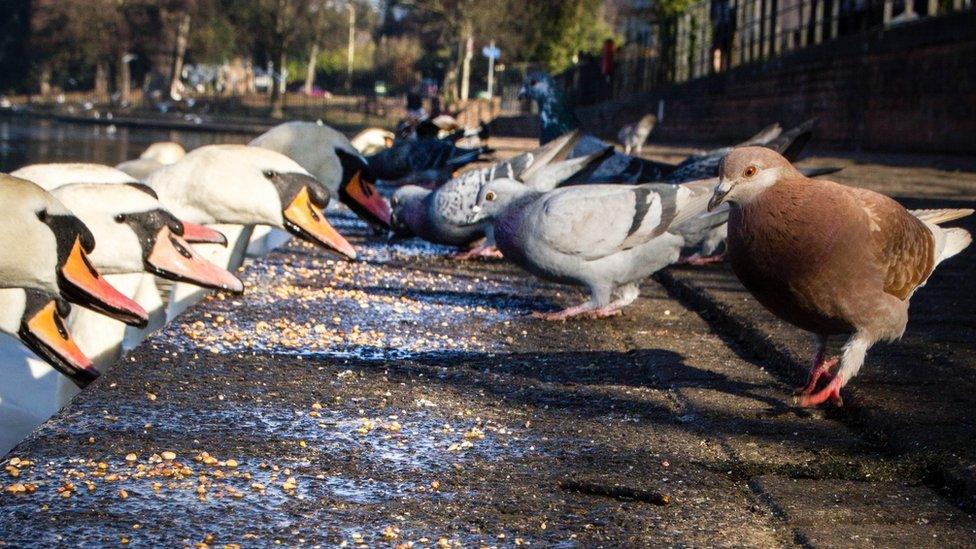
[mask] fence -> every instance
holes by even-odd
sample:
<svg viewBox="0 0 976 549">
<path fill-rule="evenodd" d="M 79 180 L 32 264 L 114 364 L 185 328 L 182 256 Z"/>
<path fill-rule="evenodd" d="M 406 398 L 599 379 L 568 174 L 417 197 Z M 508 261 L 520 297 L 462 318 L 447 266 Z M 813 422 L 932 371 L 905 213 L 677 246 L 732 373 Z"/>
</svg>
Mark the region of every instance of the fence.
<svg viewBox="0 0 976 549">
<path fill-rule="evenodd" d="M 583 57 L 579 64 L 558 76 L 570 100 L 578 106 L 647 91 L 657 86 L 688 81 L 751 63 L 770 59 L 844 36 L 870 31 L 878 31 L 926 17 L 942 16 L 973 9 L 976 0 L 704 0 L 693 5 L 677 16 L 652 21 L 651 30 L 642 41 L 625 44 L 618 52 L 614 73 L 609 78 L 600 74 L 600 59 Z"/>
</svg>

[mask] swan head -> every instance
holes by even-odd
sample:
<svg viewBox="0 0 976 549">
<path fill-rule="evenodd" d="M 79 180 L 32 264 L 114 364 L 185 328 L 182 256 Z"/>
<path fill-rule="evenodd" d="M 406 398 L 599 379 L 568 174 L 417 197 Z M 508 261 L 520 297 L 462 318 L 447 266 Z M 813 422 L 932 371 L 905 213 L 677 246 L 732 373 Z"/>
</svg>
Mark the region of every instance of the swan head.
<svg viewBox="0 0 976 549">
<path fill-rule="evenodd" d="M 391 206 L 379 192 L 375 184 L 376 179 L 365 159 L 360 155 L 338 148 L 334 150 L 339 159 L 342 170 L 342 174 L 339 187 L 339 200 L 348 207 L 362 219 L 372 225 L 381 229 L 391 229 Z"/>
<path fill-rule="evenodd" d="M 298 121 L 281 123 L 251 141 L 251 145 L 278 152 L 294 160 L 331 190 L 338 193 L 338 199 L 371 225 L 383 229 L 390 229 L 390 206 L 375 188 L 375 177 L 361 153 L 342 133 L 324 124 Z"/>
<path fill-rule="evenodd" d="M 297 163 L 281 153 L 259 147 L 242 145 L 210 145 L 193 150 L 181 160 L 150 175 L 146 182 L 158 195 L 164 206 L 179 218 L 198 224 L 225 223 L 247 225 L 263 224 L 286 230 L 299 237 L 323 246 L 351 259 L 357 257 L 354 248 L 333 228 L 323 213 L 331 198 L 329 190 Z"/>
<path fill-rule="evenodd" d="M 192 232 L 191 239 L 195 242 L 227 242 L 222 234 L 210 229 L 181 221 L 164 208 L 150 188 L 139 184 L 76 184 L 59 187 L 52 192 L 89 227 L 99 245 L 91 255 L 91 260 L 97 269 L 106 274 L 138 273 L 145 271 L 170 280 L 185 282 L 208 288 L 239 293 L 243 291 L 243 284 L 237 277 L 200 256 L 185 238 L 189 226 Z"/>
<path fill-rule="evenodd" d="M 84 387 L 99 376 L 99 372 L 79 348 L 66 327 L 65 320 L 70 311 L 70 305 L 58 295 L 34 289 L 9 288 L 0 290 L 0 331 L 16 337 L 34 352 L 80 387 Z"/>
<path fill-rule="evenodd" d="M 148 316 L 142 307 L 113 288 L 94 267 L 89 256 L 95 250 L 95 237 L 85 224 L 52 195 L 31 182 L 10 176 L 0 176 L 0 246 L 4 251 L 0 260 L 0 286 L 31 288 L 55 295 L 59 294 L 68 300 L 135 326 L 144 327 L 148 321 Z"/>
</svg>

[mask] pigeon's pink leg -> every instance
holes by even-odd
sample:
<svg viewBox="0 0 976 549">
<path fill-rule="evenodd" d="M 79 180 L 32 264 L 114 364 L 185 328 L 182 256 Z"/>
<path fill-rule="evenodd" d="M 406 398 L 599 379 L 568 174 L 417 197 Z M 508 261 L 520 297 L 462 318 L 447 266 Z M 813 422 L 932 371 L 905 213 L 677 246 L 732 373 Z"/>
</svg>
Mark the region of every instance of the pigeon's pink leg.
<svg viewBox="0 0 976 549">
<path fill-rule="evenodd" d="M 500 259 L 504 258 L 502 254 L 495 246 L 490 246 L 483 243 L 468 250 L 451 255 L 450 258 L 456 260 L 463 261 L 478 257 Z"/>
<path fill-rule="evenodd" d="M 594 309 L 588 302 L 580 305 L 554 312 L 541 312 L 535 311 L 531 313 L 534 318 L 551 321 L 564 321 L 570 318 L 578 316 L 584 316 L 593 319 L 605 318 L 620 315 L 621 311 L 620 308 L 611 306 Z"/>
<path fill-rule="evenodd" d="M 620 315 L 622 312 L 620 308 L 612 306 L 592 310 L 583 314 L 589 318 L 596 319 L 607 318 Z"/>
<path fill-rule="evenodd" d="M 833 378 L 833 374 L 829 371 L 839 362 L 839 357 L 833 357 L 826 360 L 824 356 L 825 352 L 822 348 L 818 353 L 813 365 L 810 370 L 807 384 L 805 386 L 798 388 L 795 394 L 810 395 L 814 393 L 818 382 L 821 377 L 828 379 Z"/>
<path fill-rule="evenodd" d="M 694 254 L 685 258 L 679 258 L 676 264 L 681 265 L 683 264 L 695 266 L 701 266 L 723 262 L 725 259 L 726 254 L 724 251 L 720 253 L 707 256 L 703 256 L 697 253 Z"/>
<path fill-rule="evenodd" d="M 802 407 L 810 407 L 819 405 L 829 399 L 838 407 L 843 406 L 843 400 L 840 395 L 840 391 L 843 385 L 840 376 L 835 376 L 828 385 L 818 392 L 811 395 L 804 395 L 799 398 L 798 404 Z"/>
</svg>

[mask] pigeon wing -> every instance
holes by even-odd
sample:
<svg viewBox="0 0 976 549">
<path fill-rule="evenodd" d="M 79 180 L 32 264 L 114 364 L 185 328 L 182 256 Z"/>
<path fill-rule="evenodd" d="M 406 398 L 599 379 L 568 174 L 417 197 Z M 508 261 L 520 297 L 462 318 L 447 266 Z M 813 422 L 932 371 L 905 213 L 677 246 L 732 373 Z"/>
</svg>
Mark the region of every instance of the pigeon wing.
<svg viewBox="0 0 976 549">
<path fill-rule="evenodd" d="M 857 188 L 848 188 L 855 199 L 868 216 L 871 242 L 877 260 L 884 278 L 884 291 L 903 300 L 911 296 L 915 289 L 924 283 L 931 274 L 936 264 L 935 239 L 931 230 L 920 220 L 907 211 L 893 199 L 869 190 Z"/>
<path fill-rule="evenodd" d="M 580 257 L 587 260 L 599 259 L 647 242 L 665 232 L 674 224 L 680 223 L 704 212 L 715 181 L 709 181 L 692 187 L 655 184 L 634 186 L 608 185 L 573 186 L 556 190 L 541 200 L 530 214 L 529 227 L 548 246 L 561 253 Z"/>
</svg>

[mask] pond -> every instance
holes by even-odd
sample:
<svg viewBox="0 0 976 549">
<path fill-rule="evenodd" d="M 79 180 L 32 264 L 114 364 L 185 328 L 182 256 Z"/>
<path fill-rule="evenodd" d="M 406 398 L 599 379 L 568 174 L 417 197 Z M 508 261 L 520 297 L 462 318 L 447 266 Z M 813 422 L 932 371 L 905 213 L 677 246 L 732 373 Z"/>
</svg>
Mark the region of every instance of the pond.
<svg viewBox="0 0 976 549">
<path fill-rule="evenodd" d="M 189 150 L 208 144 L 231 143 L 246 143 L 255 136 L 249 134 L 143 128 L 64 121 L 54 119 L 6 114 L 0 114 L 0 172 L 10 172 L 28 164 L 55 162 L 89 162 L 114 165 L 125 160 L 136 158 L 151 143 L 159 141 L 176 141 Z"/>
</svg>

